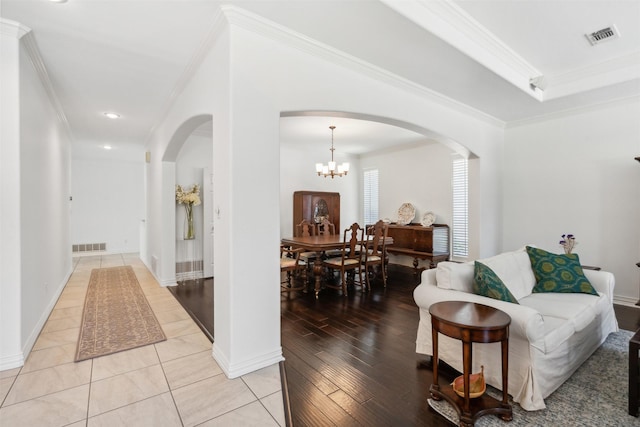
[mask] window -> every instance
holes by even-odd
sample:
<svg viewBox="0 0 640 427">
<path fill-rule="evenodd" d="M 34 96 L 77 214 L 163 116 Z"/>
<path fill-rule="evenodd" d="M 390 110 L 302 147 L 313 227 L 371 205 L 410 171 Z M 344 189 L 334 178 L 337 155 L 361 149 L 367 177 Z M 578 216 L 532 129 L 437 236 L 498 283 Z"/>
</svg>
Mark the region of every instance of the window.
<svg viewBox="0 0 640 427">
<path fill-rule="evenodd" d="M 458 156 L 454 156 L 452 166 L 453 217 L 452 232 L 452 255 L 455 257 L 468 257 L 468 160 Z"/>
<path fill-rule="evenodd" d="M 373 169 L 369 170 L 364 170 L 364 224 L 366 225 L 375 223 L 379 219 L 378 200 L 378 169 Z"/>
</svg>

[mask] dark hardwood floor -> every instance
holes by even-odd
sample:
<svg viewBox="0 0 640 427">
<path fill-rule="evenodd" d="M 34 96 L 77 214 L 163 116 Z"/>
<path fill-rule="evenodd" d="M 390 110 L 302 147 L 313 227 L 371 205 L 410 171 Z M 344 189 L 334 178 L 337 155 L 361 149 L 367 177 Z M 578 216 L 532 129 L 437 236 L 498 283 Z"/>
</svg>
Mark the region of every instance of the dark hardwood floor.
<svg viewBox="0 0 640 427">
<path fill-rule="evenodd" d="M 371 293 L 362 293 L 358 287 L 345 298 L 339 291 L 323 290 L 317 301 L 312 292 L 283 293 L 281 297 L 282 346 L 285 358 L 286 384 L 289 396 L 292 424 L 298 426 L 450 426 L 449 422 L 431 410 L 427 403 L 432 376 L 428 363 L 415 353 L 415 343 L 418 320 L 418 309 L 413 300 L 412 292 L 419 280 L 410 268 L 391 265 L 386 289 L 379 283 L 373 283 Z M 188 282 L 169 289 L 204 329 L 209 328 L 208 336 L 213 336 L 213 279 L 197 282 Z M 621 329 L 632 330 L 640 329 L 640 308 L 614 305 Z M 458 373 L 444 365 L 441 369 L 441 384 L 449 383 Z"/>
<path fill-rule="evenodd" d="M 172 286 L 168 288 L 198 325 L 208 338 L 213 342 L 214 321 L 213 304 L 213 279 L 201 279 L 197 280 L 189 280 L 182 282 L 177 286 Z"/>
</svg>

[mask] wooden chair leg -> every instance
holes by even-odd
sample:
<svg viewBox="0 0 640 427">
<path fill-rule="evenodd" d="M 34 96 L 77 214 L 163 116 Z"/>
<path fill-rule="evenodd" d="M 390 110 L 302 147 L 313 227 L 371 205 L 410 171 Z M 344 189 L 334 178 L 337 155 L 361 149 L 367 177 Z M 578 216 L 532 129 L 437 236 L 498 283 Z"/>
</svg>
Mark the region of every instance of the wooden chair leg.
<svg viewBox="0 0 640 427">
<path fill-rule="evenodd" d="M 347 285 L 346 274 L 344 270 L 341 271 L 342 288 L 343 292 L 343 296 L 348 296 Z"/>
<path fill-rule="evenodd" d="M 366 290 L 370 291 L 371 290 L 370 281 L 370 275 L 369 266 L 367 263 L 365 266 L 365 274 L 364 272 L 366 285 Z M 361 271 L 360 273 L 362 273 Z M 364 290 L 364 287 L 363 288 Z"/>
</svg>

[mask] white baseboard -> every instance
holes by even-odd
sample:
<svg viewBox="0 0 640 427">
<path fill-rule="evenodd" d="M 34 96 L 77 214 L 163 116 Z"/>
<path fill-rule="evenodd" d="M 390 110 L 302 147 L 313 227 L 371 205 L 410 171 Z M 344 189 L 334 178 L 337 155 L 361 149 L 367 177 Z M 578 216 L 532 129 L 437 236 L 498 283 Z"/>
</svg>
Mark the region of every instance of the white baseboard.
<svg viewBox="0 0 640 427">
<path fill-rule="evenodd" d="M 173 286 L 177 286 L 178 284 L 175 278 L 171 279 L 169 279 L 159 280 L 157 277 L 156 279 L 160 285 L 160 286 L 164 287 Z"/>
<path fill-rule="evenodd" d="M 71 276 L 73 269 L 73 265 L 67 273 L 60 284 L 58 286 L 52 298 L 47 306 L 44 310 L 40 318 L 23 346 L 23 351 L 25 362 L 37 339 L 45 325 L 48 319 L 63 291 Z"/>
<path fill-rule="evenodd" d="M 619 296 L 613 295 L 613 300 L 614 304 L 622 305 L 627 306 L 632 306 L 640 309 L 640 307 L 635 304 L 639 301 L 635 298 L 623 296 Z"/>
<path fill-rule="evenodd" d="M 158 283 L 159 285 L 163 287 L 172 286 L 177 286 L 178 284 L 176 280 L 176 278 L 170 279 L 160 279 L 156 274 L 151 265 L 147 264 L 146 260 L 140 258 L 142 262 Z"/>
<path fill-rule="evenodd" d="M 12 355 L 4 356 L 0 359 L 0 371 L 4 371 L 16 368 L 23 367 L 25 360 L 24 353 L 20 352 Z"/>
<path fill-rule="evenodd" d="M 68 272 L 58 286 L 50 301 L 43 311 L 37 323 L 34 327 L 29 336 L 23 345 L 21 353 L 17 353 L 13 355 L 3 357 L 0 361 L 0 371 L 11 369 L 23 366 L 36 341 L 48 319 L 65 287 L 71 276 L 73 270 L 73 266 L 71 266 Z"/>
<path fill-rule="evenodd" d="M 212 356 L 229 379 L 233 379 L 258 370 L 278 363 L 284 359 L 281 346 L 278 350 L 255 357 L 251 359 L 240 363 L 230 364 L 227 358 L 214 343 L 212 349 Z"/>
</svg>

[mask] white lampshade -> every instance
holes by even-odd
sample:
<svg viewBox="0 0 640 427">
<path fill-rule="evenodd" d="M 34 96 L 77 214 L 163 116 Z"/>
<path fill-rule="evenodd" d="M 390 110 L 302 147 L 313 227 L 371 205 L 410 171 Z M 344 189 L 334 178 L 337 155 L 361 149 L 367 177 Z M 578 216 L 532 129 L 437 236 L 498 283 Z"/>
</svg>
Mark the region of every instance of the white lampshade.
<svg viewBox="0 0 640 427">
<path fill-rule="evenodd" d="M 323 170 L 323 164 L 321 163 L 316 163 L 316 172 L 321 173 Z"/>
<path fill-rule="evenodd" d="M 335 171 L 336 169 L 336 163 L 335 161 L 332 161 L 328 162 L 328 169 L 331 171 Z"/>
</svg>

